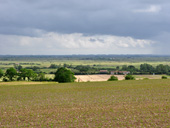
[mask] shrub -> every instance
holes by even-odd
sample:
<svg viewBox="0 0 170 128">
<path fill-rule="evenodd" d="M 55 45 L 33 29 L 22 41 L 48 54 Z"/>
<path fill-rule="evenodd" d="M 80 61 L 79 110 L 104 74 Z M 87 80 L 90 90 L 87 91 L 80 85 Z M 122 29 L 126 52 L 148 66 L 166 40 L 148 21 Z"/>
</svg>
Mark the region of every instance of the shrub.
<svg viewBox="0 0 170 128">
<path fill-rule="evenodd" d="M 110 81 L 118 81 L 118 78 L 116 76 L 112 76 L 107 80 Z"/>
<path fill-rule="evenodd" d="M 125 80 L 135 80 L 135 77 L 131 75 L 126 75 L 125 78 Z"/>
<path fill-rule="evenodd" d="M 149 78 L 143 78 L 143 80 L 149 80 Z"/>
<path fill-rule="evenodd" d="M 166 76 L 162 76 L 162 79 L 167 79 L 167 77 Z"/>
</svg>

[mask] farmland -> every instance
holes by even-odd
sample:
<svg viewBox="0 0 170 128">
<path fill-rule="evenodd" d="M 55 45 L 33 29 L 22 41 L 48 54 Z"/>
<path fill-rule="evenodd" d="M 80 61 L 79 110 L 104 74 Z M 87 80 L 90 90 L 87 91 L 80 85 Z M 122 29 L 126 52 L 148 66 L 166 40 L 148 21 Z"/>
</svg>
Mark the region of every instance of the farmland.
<svg viewBox="0 0 170 128">
<path fill-rule="evenodd" d="M 110 75 L 75 75 L 77 83 L 78 82 L 84 82 L 97 81 L 106 81 L 112 76 Z M 124 78 L 124 76 L 122 75 L 115 75 L 118 79 L 119 80 L 123 80 Z"/>
<path fill-rule="evenodd" d="M 24 68 L 26 67 L 33 66 L 37 66 L 41 68 L 45 68 L 50 66 L 50 64 L 55 64 L 57 65 L 70 64 L 74 66 L 79 65 L 89 65 L 91 66 L 96 65 L 96 67 L 101 68 L 115 68 L 117 66 L 129 65 L 133 65 L 138 68 L 140 67 L 140 64 L 147 63 L 152 65 L 155 66 L 159 64 L 170 65 L 170 62 L 164 61 L 151 62 L 147 61 L 132 62 L 126 61 L 128 62 L 124 61 L 120 61 L 122 62 L 116 61 L 107 61 L 91 60 L 61 60 L 45 61 L 46 60 L 40 61 L 32 60 L 28 61 L 25 60 L 21 61 L 0 61 L 0 68 L 6 68 L 4 69 L 11 67 L 13 67 L 14 64 L 21 64 Z M 44 70 L 48 70 L 46 69 L 45 69 Z M 33 65 L 32 63 L 33 61 Z M 47 72 L 49 71 L 45 71 Z"/>
<path fill-rule="evenodd" d="M 112 75 L 106 75 L 99 74 L 95 75 L 75 75 L 76 79 L 75 81 L 78 82 L 92 82 L 103 81 L 107 81 Z M 134 76 L 136 80 L 151 79 L 161 79 L 162 77 L 162 75 L 134 75 Z M 115 76 L 119 79 L 117 80 L 123 80 L 125 79 L 125 75 L 114 75 Z M 54 76 L 53 74 L 46 74 L 47 79 L 48 78 L 52 78 L 53 80 Z M 165 76 L 169 79 L 170 79 L 170 76 Z"/>
<path fill-rule="evenodd" d="M 37 69 L 47 74 L 48 74 L 51 72 L 55 72 L 56 70 L 56 68 L 52 69 L 53 68 L 49 68 L 51 64 L 56 64 L 54 65 L 62 66 L 65 64 L 67 64 L 74 68 L 75 67 L 78 65 L 89 66 L 94 68 L 95 69 L 108 69 L 112 70 L 116 68 L 118 65 L 120 68 L 124 65 L 132 65 L 139 69 L 141 64 L 146 63 L 151 65 L 154 67 L 155 67 L 160 64 L 167 65 L 169 65 L 170 67 L 170 56 L 161 56 L 141 55 L 82 55 L 58 56 L 54 56 L 50 55 L 52 56 L 0 56 L 0 70 L 1 68 L 4 72 L 5 70 L 11 67 L 14 67 L 14 65 L 20 65 L 24 68 L 37 67 L 41 69 Z"/>
<path fill-rule="evenodd" d="M 101 75 L 75 75 L 76 78 L 76 82 L 83 82 L 98 81 L 107 81 L 112 75 L 103 75 L 99 74 Z M 134 76 L 136 80 L 149 79 L 161 79 L 162 75 L 134 75 Z M 125 78 L 125 76 L 123 75 L 114 75 L 115 76 L 119 79 L 117 80 L 124 80 Z M 169 76 L 166 77 L 169 78 Z M 52 75 L 51 76 L 52 78 Z"/>
<path fill-rule="evenodd" d="M 170 80 L 168 79 L 166 80 L 145 80 L 127 81 L 105 82 L 93 82 L 73 83 L 57 84 L 59 83 L 49 82 L 44 83 L 42 82 L 9 82 L 5 83 L 0 81 L 0 127 L 69 127 L 156 127 L 170 127 Z"/>
</svg>

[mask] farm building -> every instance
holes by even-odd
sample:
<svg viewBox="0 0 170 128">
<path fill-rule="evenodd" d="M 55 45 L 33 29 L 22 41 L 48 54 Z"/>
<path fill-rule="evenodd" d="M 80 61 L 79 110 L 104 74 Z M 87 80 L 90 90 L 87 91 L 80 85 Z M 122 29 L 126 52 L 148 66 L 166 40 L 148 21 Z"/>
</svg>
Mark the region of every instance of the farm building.
<svg viewBox="0 0 170 128">
<path fill-rule="evenodd" d="M 126 75 L 130 73 L 130 71 L 111 71 L 111 75 L 115 75 L 120 74 Z"/>
</svg>

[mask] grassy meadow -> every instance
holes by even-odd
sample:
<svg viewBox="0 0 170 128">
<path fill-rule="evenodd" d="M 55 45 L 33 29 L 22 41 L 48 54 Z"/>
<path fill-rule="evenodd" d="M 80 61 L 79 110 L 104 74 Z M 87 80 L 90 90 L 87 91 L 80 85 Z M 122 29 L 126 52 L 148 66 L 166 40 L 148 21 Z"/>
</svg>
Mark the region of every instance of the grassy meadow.
<svg viewBox="0 0 170 128">
<path fill-rule="evenodd" d="M 33 82 L 8 82 L 6 83 L 0 82 L 0 127 L 46 127 L 152 127 L 156 128 L 165 127 L 170 127 L 170 80 L 168 79 L 166 80 L 141 80 L 127 81 L 105 82 L 92 82 L 72 83 L 68 83 L 60 84 L 52 82 L 53 83 Z"/>
</svg>

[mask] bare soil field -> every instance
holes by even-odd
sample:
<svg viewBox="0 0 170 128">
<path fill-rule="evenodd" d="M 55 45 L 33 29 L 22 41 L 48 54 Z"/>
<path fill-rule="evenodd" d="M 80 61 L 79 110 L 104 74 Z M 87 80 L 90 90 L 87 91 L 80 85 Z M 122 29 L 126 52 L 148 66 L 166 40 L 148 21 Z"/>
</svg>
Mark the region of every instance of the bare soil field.
<svg viewBox="0 0 170 128">
<path fill-rule="evenodd" d="M 106 81 L 112 76 L 110 75 L 75 75 L 76 79 L 77 77 L 76 82 L 82 82 L 95 81 Z M 124 75 L 114 75 L 119 78 L 117 79 L 119 80 L 124 80 Z"/>
</svg>

